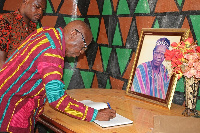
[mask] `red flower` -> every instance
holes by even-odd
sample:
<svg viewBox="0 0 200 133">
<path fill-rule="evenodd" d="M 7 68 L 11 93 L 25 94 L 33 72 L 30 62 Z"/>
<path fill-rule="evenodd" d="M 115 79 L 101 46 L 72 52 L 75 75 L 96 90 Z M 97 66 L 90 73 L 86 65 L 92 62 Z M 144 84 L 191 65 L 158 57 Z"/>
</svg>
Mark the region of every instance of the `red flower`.
<svg viewBox="0 0 200 133">
<path fill-rule="evenodd" d="M 172 52 L 173 50 L 174 54 L 182 54 L 181 50 L 179 49 L 173 49 Z"/>
<path fill-rule="evenodd" d="M 182 40 L 179 46 L 179 48 L 185 48 L 185 44 Z"/>
<path fill-rule="evenodd" d="M 171 51 L 167 49 L 166 48 L 165 56 L 165 60 L 171 60 L 174 55 L 173 53 L 172 55 L 173 51 Z"/>
<path fill-rule="evenodd" d="M 179 45 L 175 42 L 174 42 L 170 45 L 173 47 L 177 47 Z"/>
<path fill-rule="evenodd" d="M 200 54 L 200 46 L 197 46 L 196 48 L 197 52 L 199 52 Z"/>
<path fill-rule="evenodd" d="M 175 55 L 178 59 L 180 59 L 184 58 L 183 54 L 177 52 Z"/>
<path fill-rule="evenodd" d="M 175 63 L 177 64 L 175 65 L 181 65 L 182 63 L 179 59 L 174 56 L 174 59 L 173 57 L 171 61 Z"/>
<path fill-rule="evenodd" d="M 192 44 L 193 40 L 192 38 L 189 38 L 185 40 L 186 44 L 187 42 L 191 44 Z"/>
<path fill-rule="evenodd" d="M 174 62 L 171 62 L 172 68 L 176 68 L 177 66 L 178 65 Z"/>
<path fill-rule="evenodd" d="M 171 66 L 172 72 L 177 74 L 179 80 L 182 76 L 183 75 L 189 77 L 195 76 L 196 78 L 200 78 L 200 46 L 197 46 L 196 42 L 194 42 L 192 38 L 189 38 L 184 41 L 182 41 L 178 43 L 174 42 L 171 44 L 172 50 L 166 50 L 165 56 L 165 60 L 171 61 Z"/>
<path fill-rule="evenodd" d="M 195 53 L 197 52 L 193 49 L 187 49 L 185 53 L 184 51 L 184 54 Z"/>
</svg>

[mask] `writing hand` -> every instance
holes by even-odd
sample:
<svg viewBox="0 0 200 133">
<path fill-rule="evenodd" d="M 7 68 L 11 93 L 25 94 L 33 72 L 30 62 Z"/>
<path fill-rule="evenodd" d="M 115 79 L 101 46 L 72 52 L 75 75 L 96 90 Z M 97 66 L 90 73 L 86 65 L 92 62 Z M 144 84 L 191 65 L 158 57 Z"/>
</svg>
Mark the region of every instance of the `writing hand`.
<svg viewBox="0 0 200 133">
<path fill-rule="evenodd" d="M 98 113 L 96 117 L 96 120 L 103 121 L 108 121 L 113 118 L 116 117 L 116 111 L 112 109 L 106 108 L 104 109 L 98 110 Z"/>
</svg>

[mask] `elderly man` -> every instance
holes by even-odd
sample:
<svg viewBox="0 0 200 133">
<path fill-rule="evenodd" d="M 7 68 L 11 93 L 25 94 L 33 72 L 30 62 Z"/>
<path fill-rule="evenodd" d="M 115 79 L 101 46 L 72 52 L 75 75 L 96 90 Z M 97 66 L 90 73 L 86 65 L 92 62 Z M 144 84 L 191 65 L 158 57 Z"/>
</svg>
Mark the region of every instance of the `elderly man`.
<svg viewBox="0 0 200 133">
<path fill-rule="evenodd" d="M 86 121 L 103 120 L 109 120 L 116 116 L 115 110 L 109 109 L 105 109 L 98 111 L 85 105 L 70 97 L 63 89 L 64 85 L 63 81 L 61 80 L 63 75 L 64 59 L 65 56 L 71 57 L 75 57 L 85 52 L 92 39 L 92 34 L 90 28 L 82 21 L 77 20 L 69 23 L 64 29 L 58 28 L 42 28 L 38 29 L 27 37 L 20 46 L 6 62 L 0 72 L 0 131 L 27 133 L 28 132 L 33 132 L 35 123 L 42 112 L 44 104 L 47 100 L 53 108 L 77 119 Z"/>
<path fill-rule="evenodd" d="M 10 56 L 27 36 L 31 33 L 36 30 L 36 22 L 37 22 L 41 19 L 43 15 L 43 11 L 45 10 L 46 6 L 46 0 L 23 0 L 23 1 L 19 9 L 20 10 L 15 11 L 15 12 L 3 14 L 4 15 L 0 16 L 0 69 L 5 62 L 8 57 L 10 57 Z"/>
<path fill-rule="evenodd" d="M 169 77 L 168 72 L 164 65 L 161 63 L 163 62 L 165 58 L 164 56 L 166 49 L 168 49 L 170 45 L 170 41 L 166 38 L 161 38 L 157 40 L 156 45 L 153 51 L 153 60 L 140 64 L 136 69 L 136 70 L 131 90 L 137 92 L 156 97 L 160 98 L 165 99 L 169 83 Z"/>
</svg>

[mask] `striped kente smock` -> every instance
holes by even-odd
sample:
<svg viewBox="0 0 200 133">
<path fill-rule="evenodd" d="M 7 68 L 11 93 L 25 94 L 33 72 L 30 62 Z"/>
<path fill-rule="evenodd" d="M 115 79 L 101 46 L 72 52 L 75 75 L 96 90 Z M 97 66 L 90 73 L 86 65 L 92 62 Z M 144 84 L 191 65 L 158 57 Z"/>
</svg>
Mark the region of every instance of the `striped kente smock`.
<svg viewBox="0 0 200 133">
<path fill-rule="evenodd" d="M 14 132 L 24 133 L 33 132 L 35 123 L 38 119 L 39 115 L 43 112 L 43 107 L 46 100 L 51 104 L 49 105 L 61 111 L 74 118 L 87 121 L 92 121 L 96 118 L 97 111 L 78 102 L 67 94 L 66 93 L 63 88 L 64 84 L 62 80 L 65 52 L 65 44 L 64 40 L 63 31 L 61 28 L 52 28 L 46 27 L 38 29 L 28 36 L 16 51 L 12 55 L 7 61 L 0 72 L 0 131 Z"/>
<path fill-rule="evenodd" d="M 160 70 L 158 74 L 157 74 L 153 71 L 152 64 L 151 66 L 152 62 L 151 61 L 140 64 L 136 69 L 136 70 L 133 82 L 131 89 L 133 91 L 141 93 L 152 96 L 163 99 L 167 98 L 166 97 L 167 92 L 169 83 L 169 77 L 168 72 L 164 65 L 162 63 L 160 66 Z"/>
</svg>

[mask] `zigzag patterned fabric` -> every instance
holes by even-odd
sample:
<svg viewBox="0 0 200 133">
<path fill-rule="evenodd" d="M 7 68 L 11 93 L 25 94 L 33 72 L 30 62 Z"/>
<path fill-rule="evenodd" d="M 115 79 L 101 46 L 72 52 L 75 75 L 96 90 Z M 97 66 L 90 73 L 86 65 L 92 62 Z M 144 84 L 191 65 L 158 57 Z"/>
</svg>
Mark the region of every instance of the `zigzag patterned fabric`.
<svg viewBox="0 0 200 133">
<path fill-rule="evenodd" d="M 11 56 L 7 61 L 0 72 L 0 131 L 23 133 L 33 132 L 35 123 L 36 123 L 39 116 L 43 111 L 43 106 L 47 99 L 51 106 L 58 110 L 63 112 L 68 115 L 77 119 L 88 121 L 92 121 L 96 118 L 97 111 L 92 108 L 86 106 L 74 99 L 67 95 L 63 88 L 64 84 L 62 80 L 65 52 L 65 40 L 63 34 L 63 30 L 60 28 L 52 28 L 47 27 L 38 29 L 28 36 L 23 42 L 20 46 Z"/>
</svg>

